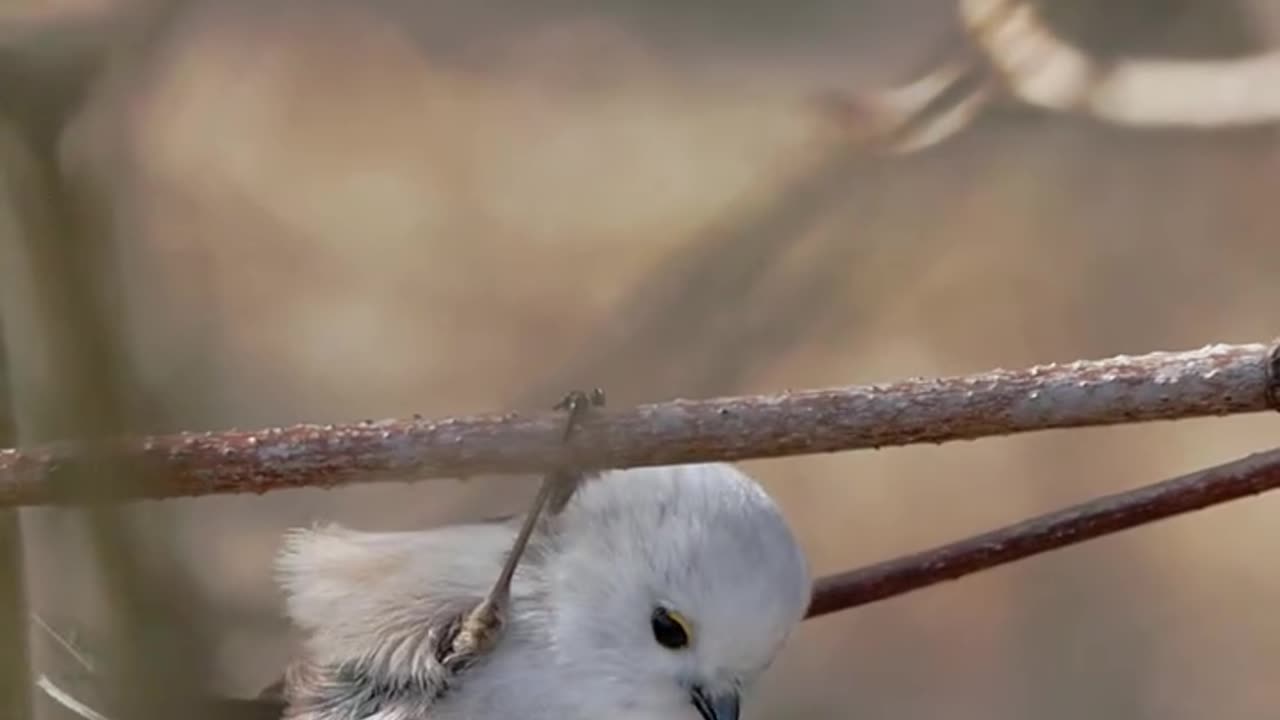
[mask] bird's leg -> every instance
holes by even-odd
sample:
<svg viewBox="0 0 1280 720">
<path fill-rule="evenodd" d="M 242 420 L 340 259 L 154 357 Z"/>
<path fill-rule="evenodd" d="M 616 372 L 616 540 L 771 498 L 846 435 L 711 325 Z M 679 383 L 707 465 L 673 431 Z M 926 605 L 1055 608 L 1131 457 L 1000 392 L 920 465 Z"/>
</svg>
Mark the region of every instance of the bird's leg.
<svg viewBox="0 0 1280 720">
<path fill-rule="evenodd" d="M 554 470 L 544 478 L 543 487 L 549 489 L 545 500 L 547 510 L 553 515 L 559 514 L 583 480 L 583 474 L 579 468 L 571 467 Z M 589 394 L 581 391 L 572 391 L 553 408 L 559 410 L 566 410 L 570 413 L 565 425 L 562 442 L 567 444 L 586 413 L 593 408 L 603 407 L 606 401 L 604 391 L 596 387 Z"/>
<path fill-rule="evenodd" d="M 530 538 L 544 509 L 549 506 L 554 514 L 559 512 L 580 483 L 582 474 L 576 470 L 560 468 L 547 473 L 525 517 L 511 549 L 491 590 L 463 619 L 443 661 L 451 670 L 461 667 L 493 646 L 505 622 L 513 577 Z M 567 443 L 590 408 L 604 405 L 604 392 L 598 388 L 589 393 L 573 390 L 553 408 L 569 411 L 561 441 Z"/>
</svg>

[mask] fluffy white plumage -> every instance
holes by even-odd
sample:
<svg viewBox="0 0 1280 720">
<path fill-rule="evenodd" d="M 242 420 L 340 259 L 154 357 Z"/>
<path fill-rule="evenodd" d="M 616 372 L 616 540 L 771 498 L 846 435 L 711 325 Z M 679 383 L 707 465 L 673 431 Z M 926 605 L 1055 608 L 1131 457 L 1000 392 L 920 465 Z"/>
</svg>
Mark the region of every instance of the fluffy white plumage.
<svg viewBox="0 0 1280 720">
<path fill-rule="evenodd" d="M 769 664 L 808 606 L 811 580 L 805 559 L 776 504 L 746 475 L 725 463 L 614 470 L 584 484 L 561 513 L 539 526 L 513 582 L 508 620 L 497 646 L 450 683 L 435 654 L 443 623 L 482 597 L 494 581 L 515 533 L 514 524 L 474 524 L 411 532 L 366 533 L 333 526 L 291 532 L 277 561 L 289 617 L 308 634 L 302 659 L 287 674 L 292 717 L 310 720 L 616 720 L 697 720 L 692 692 L 721 701 L 720 710 L 736 716 L 736 698 Z M 687 647 L 671 650 L 656 641 L 651 622 L 657 606 L 686 618 L 691 637 Z"/>
</svg>

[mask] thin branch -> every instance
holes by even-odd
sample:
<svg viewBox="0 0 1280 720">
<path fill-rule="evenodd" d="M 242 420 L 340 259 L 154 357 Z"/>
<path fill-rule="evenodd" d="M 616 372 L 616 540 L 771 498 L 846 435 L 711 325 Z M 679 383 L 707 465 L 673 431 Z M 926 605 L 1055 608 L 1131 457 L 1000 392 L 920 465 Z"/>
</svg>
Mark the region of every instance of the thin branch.
<svg viewBox="0 0 1280 720">
<path fill-rule="evenodd" d="M 844 573 L 825 576 L 817 581 L 808 617 L 814 617 L 875 602 L 1008 563 L 1167 518 L 1280 488 L 1280 449 L 1275 449 L 1131 491 L 1110 495 L 956 542 Z"/>
<path fill-rule="evenodd" d="M 592 414 L 569 445 L 560 444 L 561 416 L 554 412 L 481 416 L 438 420 L 392 420 L 344 425 L 302 425 L 262 430 L 180 434 L 114 444 L 113 453 L 130 462 L 130 487 L 101 488 L 101 501 L 261 492 L 290 488 L 476 475 L 541 472 L 570 461 L 591 469 L 788 456 L 921 443 L 933 443 L 1042 430 L 1257 412 L 1280 407 L 1280 355 L 1267 344 L 1209 346 L 1195 351 L 1119 357 L 939 379 L 914 379 L 888 384 L 693 401 L 680 400 Z M 74 449 L 64 445 L 27 450 L 0 450 L 0 507 L 72 502 L 53 480 L 78 466 Z"/>
</svg>

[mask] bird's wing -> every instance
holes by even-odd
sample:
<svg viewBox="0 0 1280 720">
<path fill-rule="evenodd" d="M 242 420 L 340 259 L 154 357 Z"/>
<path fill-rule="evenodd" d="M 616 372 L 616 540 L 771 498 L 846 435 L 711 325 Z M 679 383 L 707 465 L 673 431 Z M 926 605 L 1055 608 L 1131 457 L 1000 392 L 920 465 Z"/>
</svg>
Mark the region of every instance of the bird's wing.
<svg viewBox="0 0 1280 720">
<path fill-rule="evenodd" d="M 490 590 L 514 536 L 512 524 L 483 523 L 407 532 L 360 532 L 335 525 L 290 531 L 276 562 L 279 581 L 285 593 L 287 614 L 307 635 L 303 655 L 286 673 L 285 694 L 291 709 L 287 717 L 332 720 L 376 716 L 403 702 L 412 702 L 412 713 L 422 713 L 447 684 L 448 674 L 440 662 L 440 640 L 446 629 Z"/>
</svg>

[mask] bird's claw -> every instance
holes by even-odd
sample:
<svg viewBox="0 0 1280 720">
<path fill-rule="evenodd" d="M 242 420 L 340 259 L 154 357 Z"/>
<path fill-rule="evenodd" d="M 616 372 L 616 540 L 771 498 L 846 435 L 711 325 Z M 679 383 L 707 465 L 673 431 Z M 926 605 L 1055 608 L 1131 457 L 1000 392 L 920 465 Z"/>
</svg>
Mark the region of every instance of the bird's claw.
<svg viewBox="0 0 1280 720">
<path fill-rule="evenodd" d="M 467 666 L 475 659 L 487 653 L 496 645 L 505 622 L 505 611 L 489 597 L 479 603 L 462 617 L 452 638 L 447 643 L 448 650 L 442 660 L 442 664 L 451 671 L 457 671 Z"/>
<path fill-rule="evenodd" d="M 604 391 L 598 387 L 589 392 L 574 390 L 567 394 L 553 409 L 568 411 L 561 442 L 567 444 L 589 412 L 604 405 L 606 400 Z M 563 467 L 550 471 L 544 479 L 544 488 L 547 495 L 547 509 L 553 515 L 557 514 L 563 509 L 582 481 L 582 473 L 574 468 L 574 462 L 570 459 Z"/>
<path fill-rule="evenodd" d="M 604 390 L 597 387 L 590 391 L 574 390 L 570 392 L 552 408 L 556 410 L 567 410 L 569 414 L 564 431 L 563 438 L 566 442 L 590 409 L 604 406 L 606 401 Z"/>
</svg>

